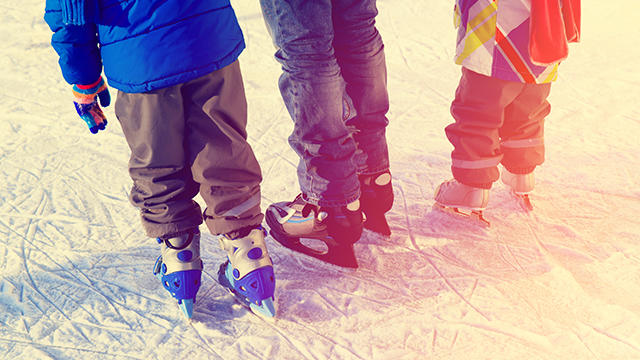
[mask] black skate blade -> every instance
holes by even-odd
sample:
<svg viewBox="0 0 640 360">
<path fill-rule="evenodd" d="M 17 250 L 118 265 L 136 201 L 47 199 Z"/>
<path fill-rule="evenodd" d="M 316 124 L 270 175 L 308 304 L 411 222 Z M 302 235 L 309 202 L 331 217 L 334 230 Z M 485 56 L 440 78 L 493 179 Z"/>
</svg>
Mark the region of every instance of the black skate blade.
<svg viewBox="0 0 640 360">
<path fill-rule="evenodd" d="M 359 267 L 357 261 L 352 244 L 338 244 L 331 237 L 316 239 L 324 242 L 327 247 L 327 251 L 322 251 L 308 247 L 301 242 L 299 238 L 293 238 L 278 233 L 274 231 L 270 231 L 270 235 L 279 243 L 287 248 L 299 253 L 315 258 L 324 262 L 346 268 L 350 268 L 354 269 Z"/>
<path fill-rule="evenodd" d="M 461 218 L 465 220 L 469 220 L 474 223 L 484 228 L 490 227 L 491 223 L 484 218 L 482 210 L 474 210 L 469 213 L 462 212 L 457 208 L 448 207 L 435 203 L 432 208 L 437 211 L 443 212 Z"/>
<path fill-rule="evenodd" d="M 374 214 L 376 215 L 366 214 L 366 220 L 364 223 L 364 228 L 382 235 L 387 237 L 391 235 L 391 231 L 387 221 L 384 214 Z"/>
</svg>

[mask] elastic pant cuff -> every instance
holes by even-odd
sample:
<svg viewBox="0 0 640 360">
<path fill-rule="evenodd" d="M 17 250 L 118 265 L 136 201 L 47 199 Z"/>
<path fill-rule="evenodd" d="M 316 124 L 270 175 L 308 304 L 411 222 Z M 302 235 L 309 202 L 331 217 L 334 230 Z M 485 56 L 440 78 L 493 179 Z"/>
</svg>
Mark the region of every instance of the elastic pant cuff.
<svg viewBox="0 0 640 360">
<path fill-rule="evenodd" d="M 160 237 L 160 239 L 165 240 L 172 238 L 176 238 L 184 235 L 189 233 L 189 232 L 193 230 L 194 229 L 186 229 L 188 230 L 179 231 L 167 234 Z"/>
<path fill-rule="evenodd" d="M 522 168 L 518 167 L 515 168 L 505 167 L 510 173 L 515 174 L 527 174 L 531 173 L 535 170 L 536 166 L 534 165 L 535 166 L 526 167 Z"/>
<path fill-rule="evenodd" d="M 241 238 L 248 236 L 251 231 L 259 226 L 260 225 L 255 225 L 251 226 L 247 226 L 224 234 L 229 239 L 233 240 Z"/>
<path fill-rule="evenodd" d="M 461 183 L 468 186 L 476 188 L 487 189 L 491 189 L 492 185 L 492 183 L 471 183 L 459 182 Z"/>
</svg>

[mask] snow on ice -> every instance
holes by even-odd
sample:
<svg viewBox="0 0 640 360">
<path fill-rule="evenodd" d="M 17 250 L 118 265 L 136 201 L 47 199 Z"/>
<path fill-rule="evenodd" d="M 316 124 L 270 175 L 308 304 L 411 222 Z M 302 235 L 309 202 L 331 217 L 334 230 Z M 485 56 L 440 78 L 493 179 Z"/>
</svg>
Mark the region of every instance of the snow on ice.
<svg viewBox="0 0 640 360">
<path fill-rule="evenodd" d="M 210 233 L 203 237 L 205 272 L 193 321 L 187 321 L 150 271 L 160 251 L 156 242 L 143 236 L 136 211 L 127 200 L 130 183 L 126 169 L 129 151 L 111 106 L 105 110 L 110 121 L 107 131 L 92 136 L 73 110 L 69 86 L 62 79 L 43 16 L 44 0 L 0 0 L 0 301 L 0 359 L 585 359 L 640 359 L 640 115 L 640 72 L 637 67 L 640 13 L 632 0 L 609 2 L 583 1 L 583 43 L 571 45 L 569 59 L 560 66 L 560 79 L 552 87 L 552 112 L 546 123 L 547 162 L 537 170 L 538 187 L 531 198 L 536 210 L 526 214 L 500 184 L 494 186 L 485 216 L 493 223 L 487 230 L 432 210 L 434 186 L 450 177 L 450 146 L 442 129 L 453 120 L 448 112 L 461 70 L 452 61 L 455 37 L 452 22 L 453 1 L 379 0 L 378 26 L 386 45 L 391 103 L 388 132 L 396 199 L 388 218 L 394 234 L 388 240 L 367 232 L 355 246 L 361 267 L 354 273 L 340 272 L 289 252 L 267 238 L 276 268 L 278 319 L 272 324 L 262 321 L 234 301 L 214 280 L 217 266 L 226 256 Z M 264 170 L 263 205 L 293 198 L 298 191 L 295 169 L 297 158 L 285 140 L 293 127 L 276 87 L 280 71 L 256 1 L 233 1 L 249 46 L 240 58 L 249 101 L 250 139 Z"/>
</svg>

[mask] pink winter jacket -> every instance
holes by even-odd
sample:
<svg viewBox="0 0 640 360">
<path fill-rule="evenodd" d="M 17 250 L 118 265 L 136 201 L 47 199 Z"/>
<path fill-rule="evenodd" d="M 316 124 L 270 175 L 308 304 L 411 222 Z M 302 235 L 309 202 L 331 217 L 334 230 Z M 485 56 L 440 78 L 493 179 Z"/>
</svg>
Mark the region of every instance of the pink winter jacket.
<svg viewBox="0 0 640 360">
<path fill-rule="evenodd" d="M 535 84 L 551 82 L 557 80 L 557 70 L 559 62 L 565 59 L 568 53 L 567 42 L 579 42 L 580 26 L 580 0 L 456 0 L 454 24 L 458 30 L 456 54 L 455 59 L 456 63 L 481 74 L 504 80 Z"/>
</svg>

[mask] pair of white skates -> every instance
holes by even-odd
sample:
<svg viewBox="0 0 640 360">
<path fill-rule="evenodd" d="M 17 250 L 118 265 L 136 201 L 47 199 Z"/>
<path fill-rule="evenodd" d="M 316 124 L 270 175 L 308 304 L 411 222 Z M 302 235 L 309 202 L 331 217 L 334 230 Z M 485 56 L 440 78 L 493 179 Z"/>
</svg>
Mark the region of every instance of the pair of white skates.
<svg viewBox="0 0 640 360">
<path fill-rule="evenodd" d="M 233 239 L 223 235 L 218 238 L 221 248 L 227 252 L 227 260 L 220 265 L 218 272 L 218 282 L 223 286 L 243 305 L 250 309 L 254 313 L 266 319 L 272 319 L 276 313 L 274 302 L 275 280 L 272 261 L 269 256 L 264 239 L 267 232 L 260 226 L 253 229 L 245 236 Z M 193 314 L 193 307 L 196 301 L 196 296 L 201 284 L 201 276 L 203 268 L 203 263 L 200 256 L 200 231 L 195 228 L 174 235 L 170 238 L 159 238 L 157 242 L 162 245 L 161 254 L 154 267 L 154 273 L 162 283 L 165 289 L 176 299 L 181 310 L 186 318 L 191 318 Z"/>
<path fill-rule="evenodd" d="M 483 211 L 488 204 L 489 198 L 489 189 L 476 188 L 460 183 L 455 180 L 449 180 L 442 183 L 436 188 L 434 198 L 436 202 L 432 207 L 436 210 L 441 211 L 468 218 L 476 222 L 485 227 L 489 227 L 490 223 L 483 217 Z M 510 189 L 512 193 L 518 200 L 523 208 L 528 211 L 533 210 L 529 197 L 529 194 L 535 189 L 535 182 L 534 173 L 524 174 L 514 174 L 504 169 L 501 171 L 501 181 Z"/>
</svg>

